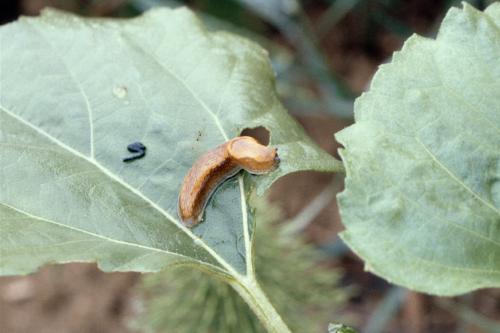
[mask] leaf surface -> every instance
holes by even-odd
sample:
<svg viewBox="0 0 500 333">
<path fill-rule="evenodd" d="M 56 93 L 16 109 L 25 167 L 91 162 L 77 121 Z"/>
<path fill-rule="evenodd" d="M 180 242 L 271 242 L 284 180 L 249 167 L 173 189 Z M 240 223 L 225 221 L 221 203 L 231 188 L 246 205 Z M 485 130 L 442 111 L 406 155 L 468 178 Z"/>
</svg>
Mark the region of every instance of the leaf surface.
<svg viewBox="0 0 500 333">
<path fill-rule="evenodd" d="M 394 55 L 392 62 L 381 67 L 375 76 L 370 91 L 356 101 L 356 124 L 338 134 L 338 138 L 346 147 L 341 153 L 347 170 L 346 190 L 338 197 L 344 224 L 348 228 L 341 236 L 365 262 L 367 269 L 395 283 L 424 292 L 445 295 L 455 295 L 479 288 L 500 287 L 500 5 L 492 4 L 483 14 L 464 3 L 464 9 L 453 8 L 449 11 L 435 40 L 414 36 L 407 40 L 402 50 Z"/>
<path fill-rule="evenodd" d="M 207 31 L 188 9 L 157 9 L 131 20 L 85 19 L 53 10 L 45 11 L 41 17 L 25 18 L 0 28 L 0 255 L 0 274 L 25 274 L 48 262 L 96 261 L 103 270 L 152 272 L 177 264 L 195 264 L 222 274 L 245 275 L 251 267 L 251 250 L 253 214 L 246 199 L 255 188 L 261 194 L 276 179 L 288 173 L 301 170 L 336 170 L 341 164 L 317 147 L 283 108 L 274 91 L 274 77 L 266 52 L 254 43 L 227 33 Z M 268 175 L 258 177 L 242 174 L 224 184 L 213 197 L 207 209 L 205 222 L 191 230 L 185 228 L 177 218 L 177 201 L 179 188 L 186 172 L 200 155 L 240 133 L 245 127 L 265 126 L 271 133 L 271 144 L 278 147 L 281 160 L 280 168 Z M 139 140 L 148 148 L 145 158 L 123 164 L 122 158 L 129 155 L 126 145 Z"/>
</svg>

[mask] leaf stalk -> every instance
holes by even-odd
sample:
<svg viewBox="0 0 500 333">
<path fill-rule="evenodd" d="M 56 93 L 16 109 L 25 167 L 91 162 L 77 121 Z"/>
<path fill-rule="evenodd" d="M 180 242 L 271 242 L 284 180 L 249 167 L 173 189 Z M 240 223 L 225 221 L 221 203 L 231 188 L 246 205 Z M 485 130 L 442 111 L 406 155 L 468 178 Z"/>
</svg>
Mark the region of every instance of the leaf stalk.
<svg viewBox="0 0 500 333">
<path fill-rule="evenodd" d="M 269 300 L 255 278 L 252 276 L 250 277 L 245 277 L 231 281 L 230 284 L 238 293 L 250 307 L 262 323 L 269 333 L 291 333 L 291 331 L 281 317 Z"/>
</svg>

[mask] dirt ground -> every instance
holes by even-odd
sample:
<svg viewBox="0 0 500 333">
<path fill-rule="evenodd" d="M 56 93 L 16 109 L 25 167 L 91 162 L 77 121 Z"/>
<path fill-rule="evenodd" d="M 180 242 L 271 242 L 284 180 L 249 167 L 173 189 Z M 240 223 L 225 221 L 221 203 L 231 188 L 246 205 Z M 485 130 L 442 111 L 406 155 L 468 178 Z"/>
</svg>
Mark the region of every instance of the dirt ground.
<svg viewBox="0 0 500 333">
<path fill-rule="evenodd" d="M 77 332 L 82 333 L 99 332 L 131 332 L 127 327 L 126 317 L 134 312 L 133 287 L 138 280 L 139 275 L 134 273 L 114 273 L 106 274 L 100 271 L 92 264 L 68 264 L 57 266 L 49 266 L 32 275 L 24 277 L 5 277 L 0 279 L 0 332 L 5 333 L 37 332 L 42 333 Z"/>
<path fill-rule="evenodd" d="M 103 273 L 92 264 L 69 264 L 44 267 L 37 273 L 24 277 L 0 277 L 0 333 L 62 333 L 67 332 L 90 333 L 110 332 L 117 333 L 135 332 L 128 327 L 127 321 L 138 312 L 141 306 L 135 287 L 142 275 L 133 273 Z M 358 27 L 361 13 L 347 16 L 321 43 L 330 66 L 341 76 L 353 91 L 360 92 L 364 90 L 377 67 L 402 45 L 403 38 L 379 26 L 374 33 L 372 47 L 360 46 L 363 39 Z M 401 333 L 438 333 L 455 332 L 459 327 L 468 328 L 468 332 L 484 332 L 476 328 L 468 327 L 440 306 L 439 298 L 408 292 L 401 307 L 392 321 L 388 332 Z M 355 318 L 362 326 L 390 286 L 382 280 L 363 271 L 362 262 L 351 252 L 337 261 L 332 261 L 332 266 L 341 266 L 346 273 L 344 280 L 359 286 L 358 290 L 342 311 L 342 316 Z M 332 180 L 332 175 L 308 172 L 286 176 L 277 182 L 270 193 L 270 199 L 282 208 L 286 217 L 292 217 L 309 203 L 303 198 L 313 198 Z M 442 13 L 440 1 L 407 1 L 394 15 L 413 30 L 426 35 Z M 318 144 L 335 156 L 338 146 L 332 139 L 332 134 L 349 124 L 326 116 L 316 115 L 298 118 L 309 134 Z M 332 201 L 306 230 L 307 237 L 316 244 L 322 244 L 331 240 L 342 228 L 336 202 Z M 466 302 L 475 310 L 489 318 L 500 320 L 500 290 L 484 290 L 472 293 L 459 299 Z M 325 10 L 325 5 L 311 5 L 306 8 L 312 22 Z M 3 22 L 13 19 L 4 2 L 1 14 Z M 37 12 L 36 5 L 45 1 L 30 1 L 26 10 Z M 22 10 L 22 4 L 12 5 L 10 11 Z"/>
</svg>

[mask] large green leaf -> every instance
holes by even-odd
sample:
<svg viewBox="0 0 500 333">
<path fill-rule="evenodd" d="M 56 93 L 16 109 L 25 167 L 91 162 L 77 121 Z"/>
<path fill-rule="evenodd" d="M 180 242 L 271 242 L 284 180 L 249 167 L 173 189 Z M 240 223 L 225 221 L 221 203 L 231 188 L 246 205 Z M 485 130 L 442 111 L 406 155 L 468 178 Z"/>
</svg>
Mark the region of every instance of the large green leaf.
<svg viewBox="0 0 500 333">
<path fill-rule="evenodd" d="M 436 40 L 413 36 L 405 44 L 402 51 L 395 54 L 391 63 L 380 67 L 369 91 L 356 101 L 356 124 L 338 134 L 338 138 L 346 147 L 341 153 L 347 170 L 346 189 L 339 197 L 342 217 L 347 229 L 342 236 L 352 249 L 365 260 L 367 269 L 395 283 L 429 293 L 448 295 L 463 293 L 478 288 L 500 286 L 500 4 L 496 3 L 482 13 L 465 4 L 463 9 L 452 8 L 444 20 Z"/>
<path fill-rule="evenodd" d="M 86 19 L 51 10 L 36 18 L 25 18 L 0 28 L 0 255 L 0 274 L 25 274 L 48 262 L 96 261 L 104 271 L 156 271 L 173 264 L 199 264 L 206 269 L 225 274 L 242 276 L 252 270 L 251 251 L 253 213 L 247 204 L 247 198 L 255 187 L 260 194 L 277 178 L 290 172 L 312 169 L 324 171 L 338 169 L 340 164 L 313 144 L 283 108 L 275 94 L 273 74 L 265 51 L 252 42 L 223 32 L 207 32 L 189 10 L 157 9 L 131 20 L 104 20 Z M 228 139 L 238 135 L 245 127 L 265 126 L 271 133 L 271 144 L 277 146 L 282 161 L 279 169 L 269 175 L 256 177 L 245 174 L 225 183 L 210 202 L 204 223 L 191 230 L 182 227 L 177 217 L 177 197 L 182 179 L 197 157 Z M 128 144 L 138 140 L 147 146 L 147 157 L 127 164 L 122 162 Z"/>
</svg>

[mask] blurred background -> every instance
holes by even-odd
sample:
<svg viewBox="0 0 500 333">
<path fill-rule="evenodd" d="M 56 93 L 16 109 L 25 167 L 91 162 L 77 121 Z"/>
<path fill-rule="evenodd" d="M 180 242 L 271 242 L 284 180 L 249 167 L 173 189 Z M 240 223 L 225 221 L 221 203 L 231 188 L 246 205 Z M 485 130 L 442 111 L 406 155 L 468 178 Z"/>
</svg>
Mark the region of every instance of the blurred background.
<svg viewBox="0 0 500 333">
<path fill-rule="evenodd" d="M 43 8 L 49 6 L 91 17 L 132 17 L 156 6 L 188 6 L 197 12 L 211 30 L 228 30 L 255 40 L 268 50 L 277 76 L 277 87 L 283 103 L 317 143 L 336 157 L 338 147 L 332 135 L 353 122 L 353 101 L 369 86 L 371 78 L 380 64 L 389 61 L 393 52 L 400 49 L 405 39 L 414 33 L 434 38 L 444 14 L 452 6 L 460 6 L 460 1 L 450 0 L 204 0 L 181 1 L 153 0 L 0 0 L 0 23 L 7 23 L 22 15 L 38 15 Z M 336 234 L 343 229 L 334 196 L 343 188 L 342 177 L 312 172 L 286 176 L 273 186 L 267 202 L 262 203 L 257 244 L 257 272 L 270 297 L 296 332 L 326 332 L 327 322 L 342 322 L 353 326 L 363 333 L 391 332 L 412 333 L 500 333 L 500 290 L 483 290 L 453 298 L 432 297 L 394 286 L 363 270 L 363 262 L 342 243 Z M 0 277 L 0 333 L 37 332 L 250 332 L 263 332 L 253 315 L 232 291 L 218 282 L 202 277 L 200 272 L 185 269 L 152 275 L 129 273 L 102 274 L 93 264 L 71 264 L 45 267 L 29 277 Z M 467 1 L 481 10 L 494 1 Z"/>
</svg>

